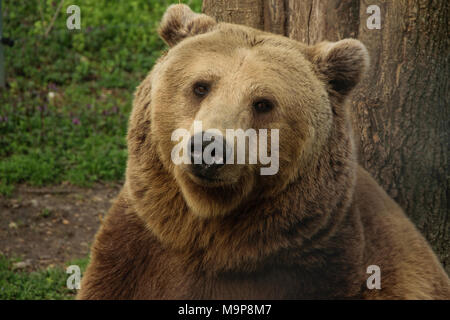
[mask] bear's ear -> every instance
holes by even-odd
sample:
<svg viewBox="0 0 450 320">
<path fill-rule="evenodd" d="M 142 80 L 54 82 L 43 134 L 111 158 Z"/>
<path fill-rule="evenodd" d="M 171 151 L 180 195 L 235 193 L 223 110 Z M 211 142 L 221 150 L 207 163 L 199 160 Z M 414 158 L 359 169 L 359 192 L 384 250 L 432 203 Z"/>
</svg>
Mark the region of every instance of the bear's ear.
<svg viewBox="0 0 450 320">
<path fill-rule="evenodd" d="M 368 70 L 369 64 L 369 55 L 367 49 L 360 41 L 353 39 L 346 39 L 336 42 L 322 42 L 307 48 L 306 55 L 321 75 L 328 83 L 330 89 L 344 96 L 348 95 L 352 89 L 356 86 L 364 74 Z"/>
<path fill-rule="evenodd" d="M 161 38 L 171 47 L 188 37 L 208 32 L 217 24 L 215 19 L 203 14 L 198 14 L 192 11 L 187 5 L 181 4 L 171 5 L 166 11 L 163 17 L 158 31 Z"/>
</svg>

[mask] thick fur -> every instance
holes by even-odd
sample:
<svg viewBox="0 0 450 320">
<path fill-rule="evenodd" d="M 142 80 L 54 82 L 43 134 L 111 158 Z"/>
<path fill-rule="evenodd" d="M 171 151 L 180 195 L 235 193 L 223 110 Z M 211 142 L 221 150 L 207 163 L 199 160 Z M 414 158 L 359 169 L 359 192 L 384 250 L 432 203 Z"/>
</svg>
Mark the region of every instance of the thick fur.
<svg viewBox="0 0 450 320">
<path fill-rule="evenodd" d="M 359 41 L 350 39 L 308 47 L 290 39 L 241 26 L 215 22 L 212 18 L 192 13 L 186 5 L 176 5 L 169 8 L 161 22 L 160 35 L 171 47 L 138 88 L 129 125 L 128 139 L 129 157 L 125 184 L 97 235 L 91 251 L 91 262 L 83 278 L 79 299 L 426 299 L 450 299 L 450 281 L 428 244 L 398 206 L 356 162 L 352 133 L 345 99 L 364 74 L 368 64 L 367 50 Z M 203 185 L 191 179 L 187 167 L 175 166 L 170 159 L 170 150 L 175 146 L 169 135 L 177 128 L 191 129 L 193 120 L 201 120 L 207 128 L 276 128 L 280 130 L 280 170 L 275 176 L 259 176 L 258 165 L 233 165 L 221 175 L 228 182 L 217 186 Z M 260 97 L 269 97 L 275 101 L 274 111 L 256 116 L 251 110 L 251 100 Z M 212 85 L 210 94 L 201 102 L 190 94 L 195 80 L 209 81 Z M 367 289 L 368 265 L 378 265 L 381 269 L 381 289 Z"/>
</svg>

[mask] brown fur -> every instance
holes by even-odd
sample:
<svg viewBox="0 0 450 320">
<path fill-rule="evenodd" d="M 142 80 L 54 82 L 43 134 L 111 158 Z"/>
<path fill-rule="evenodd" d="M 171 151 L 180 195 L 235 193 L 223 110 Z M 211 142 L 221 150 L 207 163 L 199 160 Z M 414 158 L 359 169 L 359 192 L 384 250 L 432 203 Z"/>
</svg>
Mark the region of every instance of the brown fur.
<svg viewBox="0 0 450 320">
<path fill-rule="evenodd" d="M 364 73 L 368 63 L 367 51 L 359 41 L 350 39 L 332 43 L 326 42 L 310 47 L 289 39 L 242 26 L 214 22 L 213 18 L 192 13 L 186 5 L 176 5 L 169 8 L 161 23 L 160 34 L 171 48 L 138 88 L 129 125 L 128 139 L 129 157 L 125 184 L 96 237 L 91 254 L 91 262 L 83 278 L 79 299 L 283 299 L 287 298 L 450 299 L 450 281 L 427 243 L 397 205 L 357 163 L 345 99 Z M 170 138 L 171 131 L 181 127 L 190 130 L 193 120 L 201 120 L 206 128 L 276 128 L 280 130 L 280 171 L 275 176 L 261 176 L 258 171 L 259 165 L 232 165 L 222 175 L 226 182 L 218 185 L 203 185 L 190 178 L 187 167 L 173 165 L 169 154 L 174 145 Z M 254 115 L 251 110 L 252 98 L 267 97 L 277 101 L 271 113 Z M 377 264 L 381 269 L 381 290 L 368 290 L 366 267 Z M 210 94 L 201 102 L 191 95 L 192 82 L 198 80 L 209 81 L 212 85 Z"/>
</svg>

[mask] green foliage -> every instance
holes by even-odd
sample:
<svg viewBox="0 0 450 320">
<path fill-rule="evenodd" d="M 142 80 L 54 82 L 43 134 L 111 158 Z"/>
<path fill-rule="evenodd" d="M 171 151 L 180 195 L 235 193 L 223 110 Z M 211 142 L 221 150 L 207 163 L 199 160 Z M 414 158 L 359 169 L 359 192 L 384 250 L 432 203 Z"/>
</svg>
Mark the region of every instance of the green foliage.
<svg viewBox="0 0 450 320">
<path fill-rule="evenodd" d="M 35 185 L 40 185 L 65 181 L 80 185 L 88 185 L 92 182 L 102 180 L 115 180 L 123 178 L 127 155 L 125 138 L 128 116 L 131 109 L 132 95 L 135 88 L 143 79 L 165 48 L 156 31 L 158 23 L 168 5 L 179 1 L 122 0 L 118 1 L 96 0 L 84 0 L 76 2 L 81 10 L 81 30 L 68 30 L 66 26 L 67 8 L 72 2 L 65 0 L 51 28 L 50 24 L 59 4 L 57 0 L 21 1 L 5 0 L 2 5 L 3 13 L 4 36 L 15 40 L 15 46 L 5 48 L 6 72 L 9 89 L 0 91 L 0 193 L 9 195 L 14 184 L 26 182 Z M 201 10 L 201 0 L 183 1 L 197 11 Z M 50 29 L 47 38 L 43 35 Z"/>
<path fill-rule="evenodd" d="M 76 291 L 67 288 L 66 283 L 68 275 L 62 267 L 55 267 L 34 272 L 18 271 L 13 271 L 13 263 L 19 260 L 8 259 L 0 255 L 0 300 L 8 300 L 12 299 L 19 300 L 37 300 L 46 299 L 65 300 L 74 298 Z M 66 265 L 78 265 L 83 273 L 88 263 L 88 258 L 71 261 Z"/>
<path fill-rule="evenodd" d="M 23 75 L 41 85 L 52 82 L 56 84 L 94 80 L 98 81 L 101 86 L 134 88 L 139 79 L 147 73 L 164 48 L 164 44 L 158 37 L 156 30 L 161 17 L 168 5 L 179 2 L 175 0 L 150 1 L 146 0 L 82 0 L 75 3 L 81 8 L 81 30 L 67 30 L 66 20 L 69 16 L 66 12 L 67 7 L 73 3 L 67 0 L 63 2 L 62 8 L 47 37 L 43 37 L 60 2 L 55 0 L 27 1 L 19 2 L 11 0 L 5 0 L 4 5 L 4 35 L 17 40 L 14 48 L 6 50 L 8 71 L 16 75 Z M 186 1 L 196 11 L 201 10 L 201 0 Z"/>
<path fill-rule="evenodd" d="M 127 118 L 131 105 L 131 93 L 125 90 L 120 90 L 105 98 L 100 97 L 84 92 L 87 85 L 71 85 L 64 88 L 53 88 L 55 94 L 62 99 L 58 103 L 50 104 L 40 101 L 39 97 L 25 95 L 23 102 L 19 101 L 14 104 L 6 104 L 1 111 L 8 120 L 0 122 L 0 168 L 2 185 L 9 185 L 20 182 L 28 182 L 34 185 L 41 185 L 55 182 L 66 181 L 81 185 L 86 185 L 93 181 L 118 179 L 122 177 L 127 157 L 125 139 Z"/>
</svg>

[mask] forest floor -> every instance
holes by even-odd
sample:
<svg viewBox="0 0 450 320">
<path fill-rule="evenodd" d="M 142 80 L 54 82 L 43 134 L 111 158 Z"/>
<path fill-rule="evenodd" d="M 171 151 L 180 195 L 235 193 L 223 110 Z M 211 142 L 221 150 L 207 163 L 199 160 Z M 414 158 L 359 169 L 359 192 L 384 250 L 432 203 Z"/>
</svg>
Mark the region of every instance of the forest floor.
<svg viewBox="0 0 450 320">
<path fill-rule="evenodd" d="M 87 257 L 90 246 L 105 214 L 108 210 L 121 187 L 120 183 L 103 184 L 98 183 L 87 189 L 70 185 L 63 185 L 48 187 L 32 187 L 24 185 L 17 187 L 10 197 L 0 196 L 0 210 L 1 214 L 0 225 L 0 255 L 13 259 L 18 259 L 15 268 L 30 271 L 62 265 L 69 260 Z"/>
</svg>

